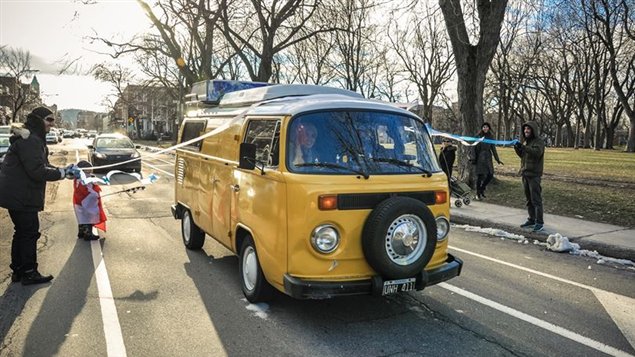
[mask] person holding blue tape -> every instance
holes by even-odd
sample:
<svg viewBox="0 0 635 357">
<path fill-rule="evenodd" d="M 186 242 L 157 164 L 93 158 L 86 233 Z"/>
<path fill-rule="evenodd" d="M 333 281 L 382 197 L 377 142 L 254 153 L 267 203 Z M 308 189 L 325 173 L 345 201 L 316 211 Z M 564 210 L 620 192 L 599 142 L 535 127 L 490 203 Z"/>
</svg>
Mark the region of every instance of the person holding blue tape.
<svg viewBox="0 0 635 357">
<path fill-rule="evenodd" d="M 527 202 L 528 214 L 529 216 L 526 222 L 519 226 L 523 228 L 531 228 L 535 233 L 543 230 L 544 223 L 543 216 L 543 207 L 541 189 L 541 178 L 543 173 L 545 145 L 543 141 L 539 136 L 537 123 L 530 121 L 522 125 L 523 137 L 523 142 L 517 142 L 514 146 L 515 152 L 521 159 L 521 165 L 520 172 Z"/>
<path fill-rule="evenodd" d="M 486 197 L 485 192 L 487 186 L 493 177 L 494 171 L 492 155 L 498 164 L 503 165 L 503 163 L 499 158 L 495 145 L 484 141 L 478 143 L 474 148 L 472 162 L 475 167 L 475 174 L 477 175 L 476 190 L 477 188 L 476 200 L 481 200 Z M 491 132 L 491 125 L 485 121 L 476 137 L 493 140 L 493 136 Z"/>
</svg>

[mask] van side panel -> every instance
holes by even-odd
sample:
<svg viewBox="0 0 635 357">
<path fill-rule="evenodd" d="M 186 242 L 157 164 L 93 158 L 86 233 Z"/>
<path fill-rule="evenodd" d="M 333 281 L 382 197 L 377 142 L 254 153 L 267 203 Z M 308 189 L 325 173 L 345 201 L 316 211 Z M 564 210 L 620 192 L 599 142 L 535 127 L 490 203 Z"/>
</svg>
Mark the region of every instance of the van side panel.
<svg viewBox="0 0 635 357">
<path fill-rule="evenodd" d="M 283 292 L 283 276 L 287 270 L 286 204 L 287 198 L 285 184 L 282 174 L 277 171 L 265 169 L 265 175 L 261 175 L 260 170 L 248 170 L 235 169 L 234 174 L 234 179 L 240 190 L 233 193 L 232 208 L 232 227 L 241 224 L 251 229 L 253 233 L 259 260 L 265 276 L 269 282 Z"/>
</svg>

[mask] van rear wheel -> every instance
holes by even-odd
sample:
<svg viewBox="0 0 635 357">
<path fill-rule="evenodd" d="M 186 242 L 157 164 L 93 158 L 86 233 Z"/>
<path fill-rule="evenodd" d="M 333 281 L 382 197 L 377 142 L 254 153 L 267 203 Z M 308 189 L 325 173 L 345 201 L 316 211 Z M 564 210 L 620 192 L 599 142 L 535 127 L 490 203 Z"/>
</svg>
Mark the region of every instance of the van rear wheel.
<svg viewBox="0 0 635 357">
<path fill-rule="evenodd" d="M 191 250 L 197 250 L 201 249 L 204 243 L 205 239 L 205 234 L 194 222 L 192 218 L 191 213 L 188 209 L 185 209 L 181 221 L 182 236 L 183 242 L 186 247 Z"/>
<path fill-rule="evenodd" d="M 273 295 L 273 287 L 267 282 L 258 259 L 256 248 L 253 239 L 250 235 L 247 235 L 243 241 L 240 253 L 239 271 L 241 279 L 241 284 L 243 292 L 248 301 L 252 303 L 255 303 L 267 301 L 271 299 Z"/>
</svg>

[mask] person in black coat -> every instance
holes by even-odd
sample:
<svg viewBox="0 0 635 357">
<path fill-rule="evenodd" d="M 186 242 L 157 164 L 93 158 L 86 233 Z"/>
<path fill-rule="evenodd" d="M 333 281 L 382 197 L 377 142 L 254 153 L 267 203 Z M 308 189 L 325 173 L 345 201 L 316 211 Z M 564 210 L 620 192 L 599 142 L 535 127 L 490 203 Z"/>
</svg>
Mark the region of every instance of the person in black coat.
<svg viewBox="0 0 635 357">
<path fill-rule="evenodd" d="M 44 209 L 46 182 L 64 179 L 72 166 L 65 168 L 52 167 L 48 161 L 48 151 L 45 139 L 46 134 L 54 124 L 54 119 L 50 110 L 44 107 L 38 107 L 28 114 L 24 128 L 14 128 L 14 134 L 10 139 L 10 146 L 5 156 L 0 172 L 0 207 L 7 208 L 14 226 L 14 233 L 12 242 L 11 255 L 12 282 L 21 281 L 23 285 L 43 283 L 52 280 L 53 276 L 40 274 L 37 268 L 37 241 L 40 236 L 38 213 Z"/>
<path fill-rule="evenodd" d="M 444 138 L 442 141 L 442 145 L 439 156 L 439 163 L 443 172 L 447 175 L 448 181 L 448 185 L 452 174 L 453 167 L 455 160 L 457 147 L 452 144 L 450 139 Z"/>
<path fill-rule="evenodd" d="M 482 200 L 485 196 L 485 191 L 487 186 L 493 177 L 494 171 L 492 156 L 493 156 L 497 163 L 501 165 L 503 164 L 498 155 L 495 145 L 483 142 L 479 142 L 474 148 L 473 163 L 475 166 L 475 172 L 477 176 L 477 186 L 476 184 L 477 191 L 476 200 Z M 489 123 L 484 122 L 481 130 L 477 135 L 477 137 L 483 137 L 486 139 L 493 139 L 493 136 L 491 132 L 491 127 Z"/>
</svg>

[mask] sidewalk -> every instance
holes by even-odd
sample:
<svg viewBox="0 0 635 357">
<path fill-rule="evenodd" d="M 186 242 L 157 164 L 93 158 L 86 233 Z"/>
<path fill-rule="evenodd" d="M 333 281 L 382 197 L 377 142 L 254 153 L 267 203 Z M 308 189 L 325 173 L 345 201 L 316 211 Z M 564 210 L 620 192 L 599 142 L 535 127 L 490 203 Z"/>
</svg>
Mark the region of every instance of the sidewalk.
<svg viewBox="0 0 635 357">
<path fill-rule="evenodd" d="M 520 228 L 519 225 L 526 221 L 527 213 L 525 209 L 521 209 L 502 206 L 477 201 L 473 201 L 470 205 L 458 208 L 451 206 L 451 219 L 452 223 L 498 228 L 512 233 L 521 234 L 529 238 L 545 241 L 550 234 L 557 233 L 569 238 L 570 241 L 579 244 L 581 249 L 594 250 L 601 254 L 609 257 L 625 259 L 635 261 L 635 227 L 630 228 L 593 222 L 587 220 L 572 218 L 550 214 L 545 214 L 545 228 L 543 232 L 534 233 L 527 229 Z"/>
</svg>

